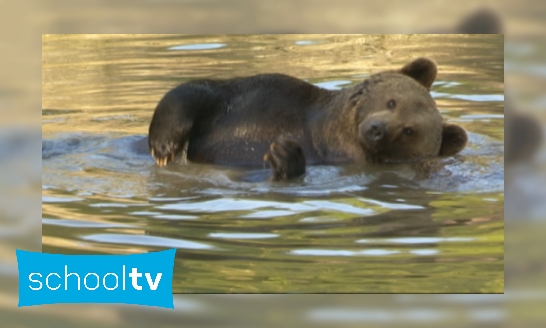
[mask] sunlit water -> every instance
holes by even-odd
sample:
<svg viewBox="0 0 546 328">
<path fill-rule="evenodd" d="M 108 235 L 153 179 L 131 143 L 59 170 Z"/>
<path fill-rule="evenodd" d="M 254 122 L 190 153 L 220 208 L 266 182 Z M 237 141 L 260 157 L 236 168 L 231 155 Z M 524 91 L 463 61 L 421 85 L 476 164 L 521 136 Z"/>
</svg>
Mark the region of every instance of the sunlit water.
<svg viewBox="0 0 546 328">
<path fill-rule="evenodd" d="M 197 37 L 138 36 L 45 36 L 43 49 L 42 174 L 43 252 L 122 254 L 177 248 L 173 292 L 282 292 L 502 292 L 504 287 L 504 175 L 503 152 L 504 125 L 503 36 L 349 36 L 293 35 Z M 288 182 L 267 182 L 268 168 L 243 171 L 236 168 L 191 164 L 158 168 L 148 153 L 137 151 L 136 146 L 145 136 L 155 105 L 165 92 L 179 83 L 195 78 L 225 78 L 271 72 L 291 74 L 325 88 L 335 89 L 356 83 L 373 72 L 397 68 L 419 55 L 433 58 L 439 64 L 439 74 L 432 93 L 444 117 L 467 128 L 471 140 L 460 156 L 444 160 L 444 167 L 427 178 L 418 177 L 411 168 L 398 167 L 370 172 L 356 165 L 309 167 L 305 177 Z"/>
</svg>

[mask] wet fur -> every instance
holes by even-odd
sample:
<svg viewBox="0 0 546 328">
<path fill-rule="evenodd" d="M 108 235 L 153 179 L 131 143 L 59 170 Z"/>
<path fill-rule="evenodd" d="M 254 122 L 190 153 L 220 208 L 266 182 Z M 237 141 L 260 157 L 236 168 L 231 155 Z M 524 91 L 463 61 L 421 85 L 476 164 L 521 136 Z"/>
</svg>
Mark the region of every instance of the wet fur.
<svg viewBox="0 0 546 328">
<path fill-rule="evenodd" d="M 154 113 L 149 131 L 149 148 L 158 165 L 162 166 L 177 159 L 195 162 L 239 166 L 260 166 L 266 159 L 273 167 L 273 180 L 283 180 L 304 174 L 306 165 L 364 161 L 376 163 L 401 162 L 436 156 L 449 156 L 458 152 L 466 145 L 467 135 L 461 127 L 444 123 L 429 93 L 430 88 L 436 76 L 436 65 L 428 59 L 420 58 L 404 66 L 401 70 L 378 73 L 354 86 L 335 91 L 323 89 L 296 78 L 281 74 L 267 74 L 224 80 L 197 80 L 182 84 L 167 93 L 160 101 Z M 386 137 L 380 142 L 369 142 L 370 124 L 380 124 L 385 127 Z M 414 125 L 418 133 L 414 139 L 402 137 L 401 132 L 408 123 Z M 398 106 L 393 109 L 384 107 L 390 98 L 395 99 Z"/>
</svg>

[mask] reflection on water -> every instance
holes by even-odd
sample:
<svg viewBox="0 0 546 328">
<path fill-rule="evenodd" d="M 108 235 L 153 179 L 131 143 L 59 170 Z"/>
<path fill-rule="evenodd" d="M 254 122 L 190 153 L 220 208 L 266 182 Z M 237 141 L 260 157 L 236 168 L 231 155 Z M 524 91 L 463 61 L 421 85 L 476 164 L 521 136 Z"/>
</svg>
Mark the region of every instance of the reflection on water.
<svg viewBox="0 0 546 328">
<path fill-rule="evenodd" d="M 169 47 L 168 50 L 205 50 L 221 48 L 226 46 L 226 44 L 220 43 L 209 43 L 205 44 L 192 44 L 176 46 Z"/>
<path fill-rule="evenodd" d="M 494 36 L 367 36 L 283 35 L 198 37 L 188 36 L 106 36 L 44 35 L 43 53 L 42 232 L 43 251 L 62 253 L 135 253 L 178 247 L 173 286 L 175 292 L 350 292 L 503 292 L 504 280 L 504 186 L 503 37 Z M 471 142 L 460 156 L 444 160 L 442 169 L 424 180 L 407 166 L 365 172 L 357 165 L 311 167 L 303 179 L 282 183 L 267 182 L 268 168 L 249 171 L 210 165 L 156 167 L 146 150 L 141 147 L 156 103 L 166 91 L 181 82 L 196 78 L 224 78 L 270 72 L 291 74 L 325 88 L 334 89 L 350 85 L 375 72 L 398 67 L 416 57 L 427 55 L 439 63 L 439 77 L 432 94 L 445 118 L 467 128 Z"/>
</svg>

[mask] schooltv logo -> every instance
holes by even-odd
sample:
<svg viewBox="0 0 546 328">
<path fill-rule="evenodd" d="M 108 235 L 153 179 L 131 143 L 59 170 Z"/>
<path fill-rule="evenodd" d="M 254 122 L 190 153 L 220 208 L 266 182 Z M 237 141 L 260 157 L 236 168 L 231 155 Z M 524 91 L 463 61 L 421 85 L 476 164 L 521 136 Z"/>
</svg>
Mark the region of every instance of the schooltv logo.
<svg viewBox="0 0 546 328">
<path fill-rule="evenodd" d="M 51 254 L 16 250 L 19 274 L 19 307 L 36 305 L 60 303 L 121 303 L 174 308 L 172 292 L 172 278 L 176 248 L 164 251 L 143 254 L 121 255 L 71 255 Z"/>
</svg>

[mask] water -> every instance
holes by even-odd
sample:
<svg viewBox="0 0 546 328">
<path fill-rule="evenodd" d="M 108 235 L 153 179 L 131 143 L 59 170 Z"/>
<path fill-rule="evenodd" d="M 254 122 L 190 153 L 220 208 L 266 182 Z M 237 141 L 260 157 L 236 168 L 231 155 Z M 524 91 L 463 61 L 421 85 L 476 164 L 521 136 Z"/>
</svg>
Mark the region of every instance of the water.
<svg viewBox="0 0 546 328">
<path fill-rule="evenodd" d="M 503 36 L 336 36 L 308 35 L 218 36 L 100 36 L 64 35 L 43 37 L 42 168 L 42 234 L 43 252 L 74 254 L 127 254 L 177 248 L 173 293 L 403 292 L 504 292 L 504 174 L 503 153 L 504 123 Z M 376 71 L 398 68 L 418 56 L 432 57 L 439 65 L 439 74 L 432 93 L 445 119 L 463 126 L 469 132 L 470 144 L 459 156 L 444 160 L 444 168 L 427 178 L 420 178 L 408 167 L 369 172 L 356 165 L 310 167 L 305 177 L 288 182 L 267 182 L 268 168 L 245 171 L 236 168 L 194 164 L 157 168 L 149 154 L 137 147 L 146 133 L 155 105 L 165 92 L 177 84 L 195 78 L 225 78 L 269 72 L 287 73 L 332 90 L 356 83 Z"/>
</svg>

